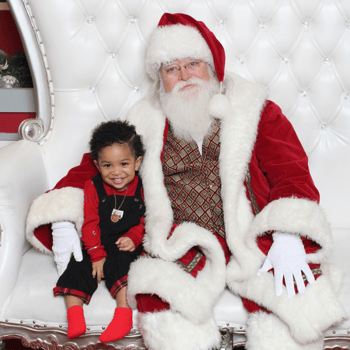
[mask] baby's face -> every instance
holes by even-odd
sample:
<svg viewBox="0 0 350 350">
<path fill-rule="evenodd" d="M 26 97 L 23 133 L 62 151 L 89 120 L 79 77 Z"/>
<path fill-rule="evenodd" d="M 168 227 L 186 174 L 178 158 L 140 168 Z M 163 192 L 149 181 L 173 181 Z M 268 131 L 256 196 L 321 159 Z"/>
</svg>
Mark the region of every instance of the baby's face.
<svg viewBox="0 0 350 350">
<path fill-rule="evenodd" d="M 135 158 L 130 148 L 127 144 L 113 144 L 102 149 L 99 154 L 98 160 L 93 161 L 101 174 L 102 180 L 119 191 L 122 191 L 126 189 L 135 176 L 135 172 L 139 169 L 141 163 L 142 157 Z"/>
</svg>

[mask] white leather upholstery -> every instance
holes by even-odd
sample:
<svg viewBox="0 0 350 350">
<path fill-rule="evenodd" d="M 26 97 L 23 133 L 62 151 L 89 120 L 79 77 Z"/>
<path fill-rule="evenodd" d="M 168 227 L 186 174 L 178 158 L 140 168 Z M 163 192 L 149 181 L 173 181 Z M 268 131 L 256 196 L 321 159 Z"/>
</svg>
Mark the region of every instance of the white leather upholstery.
<svg viewBox="0 0 350 350">
<path fill-rule="evenodd" d="M 309 157 L 311 173 L 321 194 L 321 203 L 332 226 L 335 239 L 335 252 L 331 260 L 341 265 L 346 273 L 342 300 L 350 315 L 350 260 L 348 252 L 350 244 L 350 150 L 350 4 L 348 0 L 271 0 L 267 1 L 255 0 L 147 0 L 24 0 L 32 20 L 48 74 L 52 105 L 52 130 L 41 144 L 20 141 L 0 149 L 1 178 L 0 205 L 1 244 L 0 249 L 0 321 L 32 323 L 51 325 L 66 324 L 64 304 L 62 298 L 54 298 L 51 291 L 57 278 L 52 257 L 28 248 L 28 244 L 24 242 L 24 220 L 31 200 L 53 186 L 72 167 L 78 164 L 83 153 L 87 151 L 91 128 L 103 121 L 118 118 L 123 119 L 134 102 L 146 95 L 150 82 L 145 72 L 144 59 L 148 38 L 164 12 L 183 12 L 205 22 L 226 48 L 226 69 L 269 87 L 270 98 L 281 106 L 284 113 L 292 123 Z M 239 299 L 226 290 L 214 311 L 219 325 L 237 325 L 244 329 L 247 316 Z M 101 286 L 86 310 L 87 324 L 98 327 L 108 324 L 115 306 L 106 289 Z M 336 329 L 328 331 L 328 335 L 346 335 L 350 328 L 348 322 Z"/>
</svg>

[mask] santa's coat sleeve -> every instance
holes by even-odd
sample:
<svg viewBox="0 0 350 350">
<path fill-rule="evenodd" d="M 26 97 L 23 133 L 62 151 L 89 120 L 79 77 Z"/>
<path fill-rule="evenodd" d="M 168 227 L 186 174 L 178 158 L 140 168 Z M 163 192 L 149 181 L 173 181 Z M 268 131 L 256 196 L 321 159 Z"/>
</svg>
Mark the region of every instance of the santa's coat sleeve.
<svg viewBox="0 0 350 350">
<path fill-rule="evenodd" d="M 258 160 L 260 170 L 264 175 L 270 188 L 268 201 L 271 202 L 280 198 L 296 197 L 297 198 L 305 198 L 314 201 L 319 202 L 319 194 L 310 175 L 308 164 L 308 158 L 290 122 L 282 113 L 281 109 L 273 102 L 267 100 L 258 128 L 258 132 L 253 154 Z"/>
<path fill-rule="evenodd" d="M 302 344 L 312 342 L 322 336 L 322 332 L 332 325 L 341 321 L 346 318 L 346 312 L 338 301 L 337 294 L 341 278 L 341 272 L 334 267 L 328 266 L 325 262 L 332 249 L 332 239 L 330 229 L 322 210 L 318 205 L 319 195 L 309 172 L 307 157 L 290 123 L 282 114 L 278 106 L 269 102 L 262 114 L 249 168 L 251 173 L 252 191 L 257 197 L 258 208 L 252 221 L 243 235 L 244 239 L 239 243 L 228 240 L 234 256 L 227 269 L 227 283 L 234 292 L 262 306 L 271 311 L 287 324 L 293 337 Z M 263 263 L 266 257 L 259 250 L 257 243 L 260 236 L 275 230 L 288 232 L 299 235 L 305 240 L 315 242 L 320 248 L 307 255 L 307 262 L 312 263 L 320 263 L 324 274 L 312 285 L 308 285 L 304 294 L 299 294 L 290 299 L 285 291 L 279 298 L 275 293 L 273 274 L 265 273 L 261 276 L 257 276 L 257 271 Z M 265 180 L 265 186 L 270 189 L 264 192 L 262 184 Z M 258 179 L 264 175 L 264 180 Z M 239 265 L 244 267 L 240 270 Z"/>
<path fill-rule="evenodd" d="M 93 178 L 98 172 L 89 153 L 85 153 L 79 166 L 72 168 L 64 178 L 59 181 L 53 189 L 40 196 L 34 200 L 31 206 L 27 217 L 26 228 L 26 236 L 29 242 L 40 251 L 48 253 L 52 250 L 52 244 L 51 223 L 62 221 L 69 221 L 74 223 L 79 234 L 81 234 L 81 229 L 83 222 L 83 189 L 86 181 Z"/>
</svg>

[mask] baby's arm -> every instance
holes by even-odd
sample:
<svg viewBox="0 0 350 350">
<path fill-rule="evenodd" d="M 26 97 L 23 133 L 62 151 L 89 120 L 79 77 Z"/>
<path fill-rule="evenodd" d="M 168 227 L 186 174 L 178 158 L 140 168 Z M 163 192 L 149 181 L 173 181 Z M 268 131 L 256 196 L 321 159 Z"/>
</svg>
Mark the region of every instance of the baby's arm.
<svg viewBox="0 0 350 350">
<path fill-rule="evenodd" d="M 89 255 L 92 262 L 97 262 L 107 255 L 101 242 L 100 235 L 100 229 L 99 224 L 100 220 L 98 212 L 98 208 L 99 204 L 97 192 L 93 183 L 90 179 L 85 183 L 84 192 L 84 215 L 85 219 L 82 228 L 82 240 L 84 244 L 85 249 Z"/>
<path fill-rule="evenodd" d="M 97 274 L 97 282 L 100 283 L 102 278 L 104 278 L 103 267 L 103 266 L 105 262 L 106 258 L 105 257 L 100 260 L 95 262 L 92 262 L 92 274 L 93 278 L 95 278 Z"/>
</svg>

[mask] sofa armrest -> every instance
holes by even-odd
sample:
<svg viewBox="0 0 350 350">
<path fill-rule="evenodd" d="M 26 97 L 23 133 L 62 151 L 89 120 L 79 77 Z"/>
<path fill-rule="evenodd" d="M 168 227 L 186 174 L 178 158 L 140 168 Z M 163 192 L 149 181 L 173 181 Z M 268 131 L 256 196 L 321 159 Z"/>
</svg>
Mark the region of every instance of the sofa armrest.
<svg viewBox="0 0 350 350">
<path fill-rule="evenodd" d="M 22 140 L 7 146 L 0 149 L 0 163 L 1 167 L 0 176 L 0 283 L 1 287 L 0 292 L 0 312 L 16 281 L 23 254 L 29 249 L 29 245 L 25 238 L 25 224 L 26 218 L 30 205 L 34 198 L 43 193 L 48 189 L 48 183 L 45 162 L 45 158 L 42 149 L 38 144 Z"/>
</svg>

